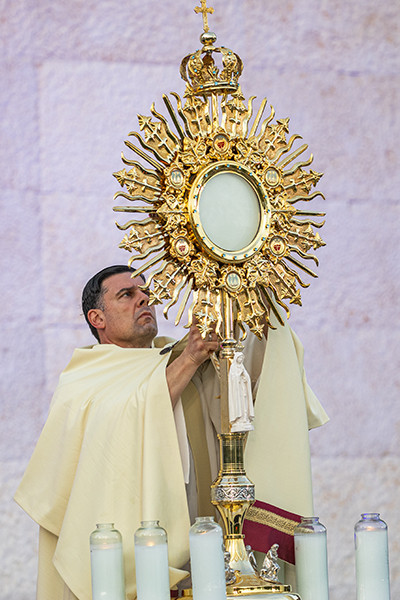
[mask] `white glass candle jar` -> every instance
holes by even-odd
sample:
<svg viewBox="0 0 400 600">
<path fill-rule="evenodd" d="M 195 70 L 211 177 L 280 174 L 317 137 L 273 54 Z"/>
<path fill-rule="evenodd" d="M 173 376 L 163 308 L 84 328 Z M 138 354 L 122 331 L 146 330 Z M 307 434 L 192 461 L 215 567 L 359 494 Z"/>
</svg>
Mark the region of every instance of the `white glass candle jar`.
<svg viewBox="0 0 400 600">
<path fill-rule="evenodd" d="M 223 535 L 221 527 L 215 522 L 213 517 L 198 517 L 189 531 L 193 600 L 226 600 L 225 566 L 224 562 Z"/>
<path fill-rule="evenodd" d="M 115 529 L 113 523 L 97 524 L 96 529 L 90 537 L 91 574 L 92 578 L 92 600 L 125 600 L 125 591 L 123 559 L 122 537 L 119 531 Z"/>
<path fill-rule="evenodd" d="M 168 557 L 167 534 L 165 530 L 159 526 L 159 521 L 142 521 L 141 526 L 135 533 L 134 539 L 135 547 L 135 556 L 137 595 L 137 600 L 170 600 L 169 572 Z"/>
<path fill-rule="evenodd" d="M 389 568 L 388 547 L 388 532 L 386 523 L 379 518 L 379 513 L 365 513 L 361 515 L 361 520 L 356 523 L 354 535 L 355 539 L 356 567 L 357 593 L 357 600 L 390 600 Z"/>
<path fill-rule="evenodd" d="M 329 594 L 327 554 L 327 542 L 326 529 L 319 521 L 318 517 L 303 517 L 300 524 L 296 528 L 294 532 L 295 556 L 295 566 L 297 587 L 297 591 L 300 595 L 302 600 L 329 600 Z"/>
</svg>

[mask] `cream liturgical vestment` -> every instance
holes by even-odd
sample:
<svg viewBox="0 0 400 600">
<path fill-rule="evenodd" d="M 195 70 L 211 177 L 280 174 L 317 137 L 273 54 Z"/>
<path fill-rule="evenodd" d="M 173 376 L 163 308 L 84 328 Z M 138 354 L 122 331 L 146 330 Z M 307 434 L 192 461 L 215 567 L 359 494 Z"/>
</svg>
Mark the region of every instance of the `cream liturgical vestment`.
<svg viewBox="0 0 400 600">
<path fill-rule="evenodd" d="M 89 536 L 97 523 L 113 522 L 123 535 L 125 576 L 127 600 L 136 598 L 134 555 L 134 533 L 142 520 L 158 520 L 168 533 L 171 587 L 187 575 L 182 569 L 189 557 L 189 518 L 184 475 L 176 425 L 167 386 L 165 371 L 172 352 L 160 353 L 160 347 L 148 349 L 128 349 L 110 345 L 97 345 L 75 350 L 71 361 L 63 373 L 52 401 L 48 418 L 30 462 L 14 498 L 40 526 L 38 600 L 91 600 Z M 313 514 L 308 429 L 323 424 L 328 418 L 305 380 L 302 346 L 288 325 L 269 332 L 267 345 L 250 335 L 244 351 L 246 364 L 256 394 L 254 426 L 247 443 L 245 461 L 248 476 L 256 485 L 256 498 L 300 514 Z M 193 452 L 200 514 L 210 514 L 209 485 L 217 470 L 216 433 L 219 429 L 220 416 L 218 379 L 211 363 L 207 362 L 200 369 L 182 397 L 189 441 Z M 182 341 L 172 350 L 175 357 L 184 346 Z M 166 338 L 159 338 L 157 346 L 166 345 Z"/>
<path fill-rule="evenodd" d="M 58 538 L 53 563 L 62 580 L 79 600 L 91 600 L 89 537 L 97 523 L 113 522 L 123 535 L 126 588 L 129 600 L 135 598 L 134 533 L 142 520 L 159 520 L 168 533 L 172 585 L 186 574 L 174 571 L 188 561 L 188 531 L 190 526 L 182 467 L 174 419 L 165 374 L 169 354 L 160 355 L 160 349 L 126 349 L 111 345 L 97 345 L 91 348 L 75 350 L 71 362 L 62 374 L 51 405 L 49 416 L 15 498 L 25 511 L 43 528 Z M 54 596 L 52 576 L 39 563 L 38 600 L 62 600 L 63 596 Z M 53 539 L 42 532 L 41 537 L 46 552 Z"/>
</svg>

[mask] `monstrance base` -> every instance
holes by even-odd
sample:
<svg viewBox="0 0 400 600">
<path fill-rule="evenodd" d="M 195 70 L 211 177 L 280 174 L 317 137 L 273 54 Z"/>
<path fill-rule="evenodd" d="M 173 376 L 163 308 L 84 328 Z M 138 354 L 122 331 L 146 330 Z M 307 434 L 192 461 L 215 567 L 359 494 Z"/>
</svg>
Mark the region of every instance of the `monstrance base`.
<svg viewBox="0 0 400 600">
<path fill-rule="evenodd" d="M 228 600 L 233 600 L 239 597 L 244 598 L 257 596 L 257 600 L 285 600 L 301 600 L 299 595 L 291 592 L 291 586 L 286 584 L 265 582 L 255 575 L 242 575 L 238 574 L 238 581 L 231 585 L 227 585 L 226 590 Z M 194 596 L 191 588 L 182 590 L 182 595 L 185 599 L 190 600 Z"/>
</svg>

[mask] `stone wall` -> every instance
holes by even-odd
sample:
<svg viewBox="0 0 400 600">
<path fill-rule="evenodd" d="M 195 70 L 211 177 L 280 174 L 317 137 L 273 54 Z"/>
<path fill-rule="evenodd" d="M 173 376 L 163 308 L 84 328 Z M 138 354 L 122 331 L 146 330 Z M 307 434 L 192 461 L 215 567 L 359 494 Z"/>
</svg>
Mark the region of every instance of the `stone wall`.
<svg viewBox="0 0 400 600">
<path fill-rule="evenodd" d="M 320 250 L 320 277 L 303 294 L 304 308 L 293 310 L 291 324 L 305 344 L 308 379 L 332 419 L 322 430 L 311 431 L 316 512 L 328 528 L 331 600 L 355 599 L 355 576 L 352 529 L 361 512 L 379 511 L 389 525 L 393 599 L 400 595 L 400 508 L 397 500 L 400 480 L 399 327 L 399 269 L 397 263 L 400 223 L 400 175 L 398 151 L 400 90 L 400 4 L 395 0 L 379 3 L 372 0 L 215 0 L 210 24 L 220 43 L 234 49 L 244 60 L 242 87 L 245 97 L 267 95 L 279 118 L 291 116 L 291 133 L 301 134 L 315 156 L 313 168 L 326 173 L 319 186 L 326 196 L 327 222 L 321 233 L 328 246 Z M 119 188 L 111 173 L 122 168 L 119 156 L 128 132 L 137 128 L 136 113 L 148 114 L 152 101 L 163 112 L 161 96 L 173 90 L 182 95 L 184 87 L 179 75 L 180 59 L 198 46 L 201 22 L 189 0 L 67 0 L 2 0 L 0 7 L 0 120 L 0 205 L 1 349 L 0 518 L 3 540 L 0 553 L 0 600 L 28 600 L 34 596 L 36 564 L 36 527 L 11 499 L 44 423 L 52 391 L 75 346 L 92 343 L 80 312 L 80 292 L 88 277 L 108 264 L 126 262 L 128 255 L 117 247 L 122 234 L 115 228 L 112 195 Z M 162 330 L 171 332 L 171 324 L 162 324 Z"/>
</svg>

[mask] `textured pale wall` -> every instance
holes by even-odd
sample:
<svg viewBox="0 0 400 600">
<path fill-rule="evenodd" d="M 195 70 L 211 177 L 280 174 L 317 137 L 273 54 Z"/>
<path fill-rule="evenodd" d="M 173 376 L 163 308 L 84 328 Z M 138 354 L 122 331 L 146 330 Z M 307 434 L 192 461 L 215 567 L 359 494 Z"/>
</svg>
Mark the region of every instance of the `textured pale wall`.
<svg viewBox="0 0 400 600">
<path fill-rule="evenodd" d="M 321 232 L 328 245 L 320 251 L 320 279 L 303 293 L 304 307 L 294 311 L 291 323 L 304 342 L 309 380 L 331 417 L 330 425 L 311 433 L 316 511 L 328 528 L 331 600 L 355 599 L 355 582 L 352 529 L 361 511 L 380 511 L 389 524 L 393 599 L 400 595 L 400 511 L 398 499 L 400 476 L 399 344 L 400 340 L 398 303 L 400 272 L 397 262 L 400 222 L 400 174 L 398 153 L 400 88 L 400 6 L 398 0 L 379 3 L 374 0 L 214 0 L 215 13 L 210 21 L 220 43 L 234 49 L 244 58 L 243 90 L 246 97 L 267 95 L 278 117 L 291 117 L 291 133 L 300 133 L 316 157 L 313 168 L 326 173 L 319 186 L 326 195 L 327 224 Z M 117 247 L 121 234 L 113 227 L 112 196 L 118 185 L 110 174 L 121 167 L 119 155 L 128 132 L 137 127 L 136 112 L 147 114 L 153 100 L 162 112 L 161 94 L 173 90 L 184 93 L 178 69 L 181 58 L 197 47 L 202 20 L 192 12 L 195 3 L 189 0 L 142 1 L 134 0 L 0 0 L 0 182 L 1 372 L 0 499 L 1 503 L 0 600 L 28 600 L 34 595 L 36 560 L 36 528 L 11 499 L 40 431 L 57 378 L 75 346 L 92 342 L 80 314 L 79 299 L 82 286 L 92 274 L 107 264 L 127 261 L 128 255 Z"/>
</svg>

